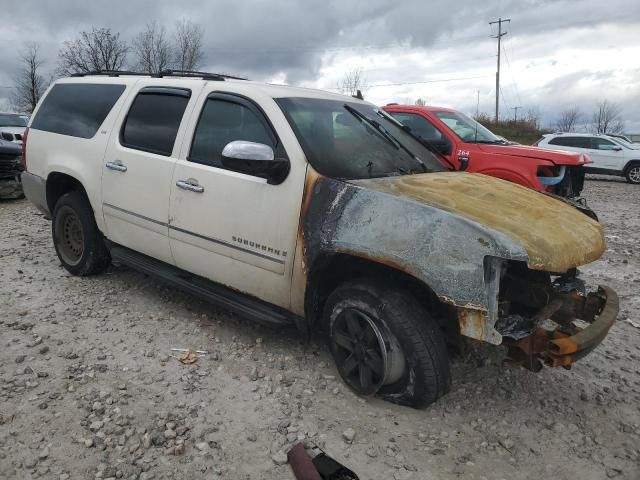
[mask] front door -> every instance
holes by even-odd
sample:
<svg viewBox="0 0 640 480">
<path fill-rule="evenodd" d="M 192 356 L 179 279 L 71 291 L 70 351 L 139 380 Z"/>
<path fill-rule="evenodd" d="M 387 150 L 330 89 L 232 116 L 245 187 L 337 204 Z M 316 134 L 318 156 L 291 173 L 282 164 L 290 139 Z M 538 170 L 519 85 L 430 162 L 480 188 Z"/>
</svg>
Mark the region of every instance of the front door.
<svg viewBox="0 0 640 480">
<path fill-rule="evenodd" d="M 142 87 L 129 101 L 128 111 L 121 128 L 112 134 L 104 161 L 102 180 L 102 205 L 107 237 L 112 241 L 163 261 L 173 263 L 168 240 L 168 223 L 170 188 L 176 158 L 174 153 L 179 151 L 176 140 L 181 122 L 192 93 L 188 88 L 156 88 L 151 80 L 142 80 Z"/>
<path fill-rule="evenodd" d="M 286 308 L 290 303 L 290 281 L 296 243 L 306 166 L 302 153 L 282 113 L 272 99 L 266 97 L 260 105 L 230 91 L 203 94 L 200 115 L 194 115 L 193 136 L 191 141 L 185 140 L 183 150 L 175 167 L 171 188 L 170 223 L 169 234 L 172 253 L 177 266 L 196 274 Z M 238 139 L 268 145 L 273 149 L 276 157 L 290 159 L 290 169 L 287 177 L 280 184 L 269 184 L 266 179 L 231 170 L 222 164 L 222 151 L 227 144 Z"/>
<path fill-rule="evenodd" d="M 608 139 L 600 137 L 591 137 L 591 149 L 589 152 L 589 156 L 594 162 L 592 166 L 594 167 L 618 171 L 622 171 L 625 163 L 624 156 L 624 150 L 616 143 Z"/>
</svg>

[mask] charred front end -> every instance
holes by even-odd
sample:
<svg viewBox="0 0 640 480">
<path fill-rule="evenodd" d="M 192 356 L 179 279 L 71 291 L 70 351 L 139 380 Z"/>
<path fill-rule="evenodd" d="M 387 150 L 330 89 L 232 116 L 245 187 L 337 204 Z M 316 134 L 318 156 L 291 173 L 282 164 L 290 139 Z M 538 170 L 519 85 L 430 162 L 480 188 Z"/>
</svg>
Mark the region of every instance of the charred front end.
<svg viewBox="0 0 640 480">
<path fill-rule="evenodd" d="M 533 371 L 539 371 L 543 364 L 553 367 L 567 367 L 589 353 L 604 339 L 615 320 L 618 312 L 618 297 L 610 287 L 600 286 L 594 291 L 588 292 L 583 281 L 579 279 L 575 268 L 562 275 L 555 275 L 547 272 L 530 270 L 524 262 L 503 262 L 500 277 L 500 290 L 498 296 L 498 319 L 494 327 L 503 337 L 503 344 L 508 346 L 510 361 Z"/>
<path fill-rule="evenodd" d="M 333 262 L 330 275 L 342 278 L 346 270 L 358 269 L 357 275 L 365 275 L 369 264 L 379 272 L 398 272 L 425 288 L 412 290 L 418 296 L 422 290 L 436 301 L 460 335 L 497 345 L 508 345 L 511 361 L 535 371 L 544 365 L 567 367 L 591 351 L 605 338 L 618 313 L 618 300 L 614 291 L 604 285 L 590 292 L 577 276 L 577 267 L 597 260 L 605 250 L 604 235 L 600 224 L 566 201 L 487 176 L 450 172 L 345 181 L 325 177 L 313 172 L 308 176 L 303 211 L 302 245 L 306 280 L 305 315 L 308 319 L 322 308 L 322 295 L 316 295 L 327 278 L 322 278 L 327 262 Z M 387 275 L 386 280 L 395 282 L 398 276 Z"/>
</svg>

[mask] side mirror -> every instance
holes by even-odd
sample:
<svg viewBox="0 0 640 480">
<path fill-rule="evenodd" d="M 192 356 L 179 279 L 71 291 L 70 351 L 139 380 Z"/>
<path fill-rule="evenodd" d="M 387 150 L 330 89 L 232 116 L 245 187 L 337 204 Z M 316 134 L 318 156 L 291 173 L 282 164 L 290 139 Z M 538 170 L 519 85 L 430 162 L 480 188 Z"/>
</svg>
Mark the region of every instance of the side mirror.
<svg viewBox="0 0 640 480">
<path fill-rule="evenodd" d="M 290 165 L 288 160 L 275 158 L 273 149 L 268 145 L 259 143 L 241 140 L 229 142 L 222 151 L 222 165 L 231 170 L 267 179 L 269 184 L 277 184 L 282 183 L 288 174 Z"/>
<path fill-rule="evenodd" d="M 622 147 L 616 146 L 612 148 L 612 150 L 617 151 L 621 151 L 622 149 Z"/>
<path fill-rule="evenodd" d="M 450 155 L 452 152 L 452 146 L 450 142 L 446 139 L 442 139 L 444 140 L 436 141 L 432 142 L 434 147 L 435 147 L 438 152 L 443 155 Z"/>
</svg>

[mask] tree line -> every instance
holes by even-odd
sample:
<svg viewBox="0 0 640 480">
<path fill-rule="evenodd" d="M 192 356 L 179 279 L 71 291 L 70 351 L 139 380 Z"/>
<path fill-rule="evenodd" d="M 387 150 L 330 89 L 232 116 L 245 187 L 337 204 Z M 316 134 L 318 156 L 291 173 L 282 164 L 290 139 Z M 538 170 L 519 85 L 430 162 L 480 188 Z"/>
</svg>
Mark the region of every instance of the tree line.
<svg viewBox="0 0 640 480">
<path fill-rule="evenodd" d="M 93 27 L 89 30 L 80 32 L 75 38 L 64 42 L 58 52 L 57 66 L 48 78 L 44 71 L 45 62 L 39 44 L 32 42 L 26 42 L 20 55 L 20 67 L 14 79 L 12 102 L 15 109 L 20 112 L 31 113 L 48 86 L 56 77 L 60 77 L 100 70 L 119 70 L 128 69 L 143 73 L 155 74 L 167 69 L 186 70 L 197 70 L 204 60 L 203 43 L 203 31 L 201 26 L 188 20 L 182 19 L 177 22 L 170 33 L 165 26 L 154 21 L 146 25 L 145 30 L 136 35 L 130 44 L 122 39 L 119 32 L 114 32 L 109 28 Z"/>
</svg>

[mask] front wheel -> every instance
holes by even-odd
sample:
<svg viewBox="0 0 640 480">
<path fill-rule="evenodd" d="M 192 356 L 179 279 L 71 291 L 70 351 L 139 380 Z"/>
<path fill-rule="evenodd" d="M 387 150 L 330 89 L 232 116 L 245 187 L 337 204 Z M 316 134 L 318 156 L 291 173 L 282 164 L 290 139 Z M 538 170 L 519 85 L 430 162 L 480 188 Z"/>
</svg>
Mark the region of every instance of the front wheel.
<svg viewBox="0 0 640 480">
<path fill-rule="evenodd" d="M 640 163 L 636 163 L 627 168 L 625 175 L 627 182 L 634 184 L 640 184 Z"/>
<path fill-rule="evenodd" d="M 95 222 L 93 211 L 86 196 L 78 191 L 72 191 L 61 196 L 55 206 L 52 217 L 52 236 L 56 252 L 63 266 L 73 275 L 84 276 L 100 273 L 106 269 L 110 262 L 110 255 L 105 245 L 103 237 Z"/>
<path fill-rule="evenodd" d="M 345 383 L 358 394 L 368 396 L 375 394 L 388 401 L 417 408 L 423 408 L 434 402 L 450 389 L 450 371 L 444 337 L 436 322 L 414 297 L 403 291 L 372 282 L 356 281 L 344 284 L 330 295 L 324 310 L 324 318 L 329 328 L 329 340 L 331 351 L 339 373 Z"/>
</svg>

